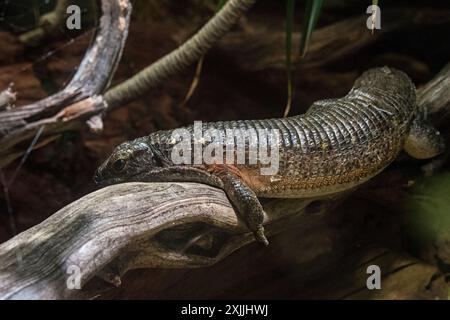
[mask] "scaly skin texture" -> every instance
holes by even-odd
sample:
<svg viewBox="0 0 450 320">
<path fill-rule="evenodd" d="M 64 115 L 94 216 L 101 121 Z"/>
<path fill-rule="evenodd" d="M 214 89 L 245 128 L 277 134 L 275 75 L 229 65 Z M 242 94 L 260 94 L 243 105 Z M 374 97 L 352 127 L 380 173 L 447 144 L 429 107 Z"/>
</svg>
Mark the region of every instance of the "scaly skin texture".
<svg viewBox="0 0 450 320">
<path fill-rule="evenodd" d="M 323 100 L 314 103 L 305 114 L 284 119 L 245 120 L 203 123 L 201 129 L 202 137 L 209 131 L 224 136 L 231 131 L 236 137 L 258 129 L 279 130 L 279 141 L 269 139 L 267 149 L 276 148 L 279 155 L 278 172 L 269 174 L 262 174 L 260 169 L 269 167 L 259 161 L 255 164 L 237 162 L 238 147 L 243 147 L 247 160 L 252 147 L 261 147 L 264 140 L 258 136 L 251 144 L 248 139 L 244 145 L 228 141 L 227 147 L 234 152 L 234 161 L 227 161 L 225 152 L 212 163 L 174 164 L 173 152 L 182 140 L 174 130 L 159 131 L 118 146 L 111 155 L 97 170 L 95 180 L 107 184 L 128 181 L 184 181 L 199 182 L 222 188 L 259 241 L 267 244 L 262 223 L 265 215 L 257 197 L 294 198 L 306 198 L 330 195 L 353 188 L 373 177 L 393 161 L 402 149 L 412 156 L 421 159 L 430 158 L 444 151 L 444 144 L 439 132 L 425 122 L 423 111 L 416 106 L 415 87 L 407 75 L 400 71 L 385 67 L 367 71 L 357 79 L 351 91 L 344 98 Z M 203 146 L 203 151 L 211 142 L 194 136 L 187 145 L 194 150 L 194 142 Z M 193 125 L 181 129 L 193 135 L 195 131 Z"/>
</svg>

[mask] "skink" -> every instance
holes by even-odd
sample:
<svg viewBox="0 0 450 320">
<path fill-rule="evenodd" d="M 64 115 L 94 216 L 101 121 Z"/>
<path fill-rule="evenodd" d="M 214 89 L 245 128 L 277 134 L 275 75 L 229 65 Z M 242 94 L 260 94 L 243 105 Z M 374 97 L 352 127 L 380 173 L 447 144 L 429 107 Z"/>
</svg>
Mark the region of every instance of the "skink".
<svg viewBox="0 0 450 320">
<path fill-rule="evenodd" d="M 268 166 L 260 163 L 236 163 L 236 155 L 231 162 L 225 159 L 225 151 L 222 160 L 211 163 L 179 163 L 173 160 L 174 148 L 179 147 L 180 137 L 174 129 L 161 131 L 120 144 L 97 170 L 95 180 L 100 183 L 108 184 L 129 181 L 185 181 L 205 183 L 223 189 L 241 217 L 260 242 L 268 244 L 263 227 L 264 211 L 257 197 L 282 198 L 305 198 L 329 195 L 344 191 L 359 185 L 376 175 L 392 162 L 402 150 L 413 157 L 421 159 L 431 158 L 443 152 L 445 145 L 438 131 L 426 122 L 424 112 L 416 103 L 415 87 L 407 75 L 395 69 L 385 67 L 367 70 L 356 80 L 353 87 L 345 97 L 318 101 L 313 104 L 305 114 L 281 119 L 223 121 L 203 123 L 200 128 L 202 136 L 214 131 L 223 137 L 231 132 L 237 136 L 244 136 L 250 132 L 278 132 L 278 139 L 264 139 L 264 147 L 260 136 L 239 145 L 234 138 L 232 145 L 226 144 L 222 147 L 236 154 L 244 149 L 246 157 L 252 152 L 251 148 L 265 147 L 269 150 L 275 150 L 278 155 L 278 171 L 263 175 L 261 169 Z M 206 148 L 213 141 L 195 140 L 195 126 L 181 128 L 194 137 L 188 143 L 191 151 L 200 143 Z"/>
</svg>

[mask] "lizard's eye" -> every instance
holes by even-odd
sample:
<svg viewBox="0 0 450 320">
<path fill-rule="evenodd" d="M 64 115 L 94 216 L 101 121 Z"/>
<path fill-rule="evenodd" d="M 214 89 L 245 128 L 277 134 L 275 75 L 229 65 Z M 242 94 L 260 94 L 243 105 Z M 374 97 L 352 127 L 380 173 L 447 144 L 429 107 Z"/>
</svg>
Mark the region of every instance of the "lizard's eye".
<svg viewBox="0 0 450 320">
<path fill-rule="evenodd" d="M 123 169 L 125 166 L 125 160 L 123 159 L 120 159 L 116 160 L 113 164 L 113 166 L 114 170 L 119 171 L 123 170 Z"/>
</svg>

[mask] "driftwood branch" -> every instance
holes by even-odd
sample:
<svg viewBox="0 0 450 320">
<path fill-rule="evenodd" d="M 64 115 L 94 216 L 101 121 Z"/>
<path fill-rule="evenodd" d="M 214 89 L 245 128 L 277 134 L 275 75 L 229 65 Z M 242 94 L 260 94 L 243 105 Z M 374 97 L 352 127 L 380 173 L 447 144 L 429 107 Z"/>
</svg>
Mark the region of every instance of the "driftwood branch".
<svg viewBox="0 0 450 320">
<path fill-rule="evenodd" d="M 128 0 L 102 0 L 102 15 L 98 32 L 92 44 L 86 53 L 73 78 L 65 88 L 57 93 L 33 104 L 0 112 L 0 168 L 24 153 L 26 146 L 16 146 L 21 142 L 28 140 L 33 137 L 37 130 L 44 126 L 44 136 L 54 135 L 62 131 L 71 129 L 95 115 L 101 114 L 107 106 L 101 94 L 108 86 L 120 59 L 127 35 L 131 11 L 131 5 Z"/>
<path fill-rule="evenodd" d="M 0 246 L 0 298 L 37 299 L 71 298 L 80 294 L 79 290 L 69 289 L 72 271 L 77 269 L 81 288 L 91 278 L 98 275 L 119 286 L 121 276 L 130 269 L 156 267 L 170 268 L 207 266 L 215 263 L 246 244 L 254 241 L 254 237 L 237 217 L 226 196 L 222 190 L 200 184 L 188 183 L 128 183 L 108 187 L 90 194 L 65 207 L 40 224 L 22 233 Z M 269 234 L 275 233 L 290 223 L 289 217 L 305 211 L 312 200 L 273 201 L 265 206 L 267 213 L 265 224 Z M 310 211 L 319 212 L 326 206 L 313 205 Z"/>
</svg>

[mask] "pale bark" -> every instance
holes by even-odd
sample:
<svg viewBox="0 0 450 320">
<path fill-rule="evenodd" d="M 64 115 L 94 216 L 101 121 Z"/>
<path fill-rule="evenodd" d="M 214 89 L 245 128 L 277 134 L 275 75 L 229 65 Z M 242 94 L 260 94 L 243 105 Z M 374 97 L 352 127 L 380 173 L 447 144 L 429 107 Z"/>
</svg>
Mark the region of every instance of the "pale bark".
<svg viewBox="0 0 450 320">
<path fill-rule="evenodd" d="M 93 116 L 101 114 L 107 106 L 101 94 L 108 87 L 119 61 L 127 38 L 131 9 L 131 3 L 127 0 L 102 0 L 102 12 L 99 29 L 91 46 L 87 51 L 73 78 L 64 89 L 44 99 L 32 104 L 0 112 L 0 167 L 4 166 L 25 152 L 26 148 L 16 146 L 21 142 L 32 139 L 38 129 L 45 125 L 43 136 L 50 139 L 61 132 L 71 129 L 88 120 Z"/>
<path fill-rule="evenodd" d="M 79 270 L 81 287 L 96 274 L 116 285 L 120 285 L 120 277 L 128 270 L 138 268 L 191 268 L 211 265 L 223 259 L 238 248 L 254 241 L 254 237 L 238 218 L 223 191 L 206 185 L 190 183 L 128 183 L 111 186 L 94 192 L 64 207 L 45 221 L 18 235 L 0 246 L 0 299 L 42 299 L 71 298 L 80 295 L 81 291 L 68 288 L 73 270 Z M 268 235 L 274 234 L 293 222 L 289 218 L 301 213 L 319 213 L 325 210 L 327 202 L 315 203 L 308 209 L 313 200 L 298 200 L 278 200 L 265 205 L 266 213 L 265 222 Z"/>
</svg>

